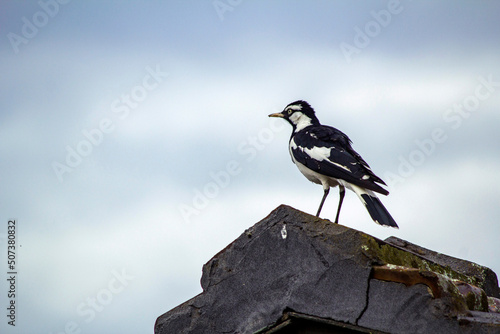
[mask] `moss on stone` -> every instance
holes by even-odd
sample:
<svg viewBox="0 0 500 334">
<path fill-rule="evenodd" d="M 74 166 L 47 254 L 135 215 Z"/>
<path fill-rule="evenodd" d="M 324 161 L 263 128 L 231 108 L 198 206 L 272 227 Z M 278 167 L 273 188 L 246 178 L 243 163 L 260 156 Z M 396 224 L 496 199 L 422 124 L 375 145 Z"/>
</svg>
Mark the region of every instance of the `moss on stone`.
<svg viewBox="0 0 500 334">
<path fill-rule="evenodd" d="M 397 248 L 385 243 L 377 241 L 374 237 L 365 234 L 361 237 L 365 239 L 362 243 L 362 251 L 370 258 L 381 264 L 390 264 L 434 272 L 445 276 L 449 278 L 463 281 L 467 283 L 481 287 L 482 283 L 474 277 L 468 276 L 457 272 L 446 266 L 442 266 L 422 258 L 410 252 L 403 250 Z"/>
</svg>

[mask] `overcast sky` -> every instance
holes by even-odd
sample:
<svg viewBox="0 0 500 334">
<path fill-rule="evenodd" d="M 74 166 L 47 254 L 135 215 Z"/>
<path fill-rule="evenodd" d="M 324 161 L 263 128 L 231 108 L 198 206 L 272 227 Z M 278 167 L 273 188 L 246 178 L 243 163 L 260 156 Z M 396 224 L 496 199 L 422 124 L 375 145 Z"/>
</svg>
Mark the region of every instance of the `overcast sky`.
<svg viewBox="0 0 500 334">
<path fill-rule="evenodd" d="M 1 5 L 0 74 L 0 222 L 1 269 L 7 277 L 7 220 L 17 220 L 17 327 L 8 326 L 6 316 L 1 314 L 1 333 L 58 333 L 79 330 L 83 333 L 152 333 L 155 318 L 200 292 L 201 265 L 282 203 L 314 215 L 323 194 L 321 187 L 306 180 L 292 163 L 287 148 L 291 127 L 282 120 L 267 118 L 294 100 L 305 99 L 314 107 L 321 122 L 336 127 L 349 135 L 356 150 L 389 185 L 390 195 L 381 199 L 401 228 L 397 230 L 377 226 L 354 194 L 347 193 L 339 223 L 384 239 L 392 235 L 440 252 L 474 261 L 500 272 L 499 244 L 500 132 L 499 2 L 493 1 L 272 1 L 69 1 L 44 0 L 30 2 L 5 2 Z M 339 193 L 334 188 L 323 209 L 322 216 L 334 221 Z M 8 285 L 4 277 L 0 282 L 1 309 L 6 314 Z"/>
</svg>

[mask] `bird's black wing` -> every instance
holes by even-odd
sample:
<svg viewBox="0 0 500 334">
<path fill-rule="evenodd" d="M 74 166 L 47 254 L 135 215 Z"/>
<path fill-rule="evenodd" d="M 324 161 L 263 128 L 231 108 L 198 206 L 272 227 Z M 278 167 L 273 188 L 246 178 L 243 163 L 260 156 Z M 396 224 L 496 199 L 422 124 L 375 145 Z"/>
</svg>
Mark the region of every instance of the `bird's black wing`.
<svg viewBox="0 0 500 334">
<path fill-rule="evenodd" d="M 387 195 L 388 191 L 376 183 L 385 184 L 381 179 L 372 172 L 369 166 L 351 146 L 351 140 L 342 132 L 332 127 L 320 125 L 321 126 L 310 126 L 295 134 L 291 139 L 294 144 L 291 145 L 291 152 L 296 160 L 315 172 L 335 178 L 344 180 L 350 183 L 382 194 Z"/>
<path fill-rule="evenodd" d="M 328 142 L 340 142 L 342 147 L 344 147 L 348 153 L 352 155 L 365 169 L 365 170 L 370 176 L 372 181 L 386 185 L 386 184 L 383 180 L 373 173 L 370 166 L 366 162 L 352 147 L 352 142 L 346 134 L 335 128 L 328 126 L 322 126 L 311 129 L 320 140 Z"/>
</svg>

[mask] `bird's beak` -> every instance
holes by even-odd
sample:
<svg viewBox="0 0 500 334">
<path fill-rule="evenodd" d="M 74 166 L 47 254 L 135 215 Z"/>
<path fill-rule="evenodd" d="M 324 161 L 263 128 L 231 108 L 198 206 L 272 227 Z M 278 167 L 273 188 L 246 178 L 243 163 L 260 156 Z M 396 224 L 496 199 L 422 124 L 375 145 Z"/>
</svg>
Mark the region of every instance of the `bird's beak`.
<svg viewBox="0 0 500 334">
<path fill-rule="evenodd" d="M 277 117 L 284 118 L 284 115 L 281 113 L 274 113 L 267 116 L 272 117 Z"/>
</svg>

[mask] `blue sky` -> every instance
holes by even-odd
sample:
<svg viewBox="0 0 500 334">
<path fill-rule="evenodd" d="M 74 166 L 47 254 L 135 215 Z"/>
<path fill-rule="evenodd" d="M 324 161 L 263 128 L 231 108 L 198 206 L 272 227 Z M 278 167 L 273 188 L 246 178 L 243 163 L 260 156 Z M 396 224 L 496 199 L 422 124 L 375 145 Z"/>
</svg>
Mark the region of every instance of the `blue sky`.
<svg viewBox="0 0 500 334">
<path fill-rule="evenodd" d="M 376 226 L 353 193 L 347 193 L 339 223 L 382 238 L 393 235 L 446 254 L 471 260 L 500 272 L 499 245 L 500 132 L 500 81 L 498 32 L 500 3 L 492 1 L 373 1 L 369 2 L 335 1 L 147 1 L 70 1 L 42 0 L 38 2 L 10 2 L 2 5 L 0 51 L 0 145 L 1 149 L 0 234 L 1 269 L 6 273 L 7 221 L 15 217 L 18 223 L 18 316 L 15 329 L 1 321 L 1 333 L 57 333 L 79 329 L 83 333 L 127 333 L 152 332 L 155 318 L 202 291 L 199 282 L 203 263 L 282 203 L 315 214 L 322 195 L 322 188 L 307 181 L 292 164 L 287 149 L 291 128 L 284 121 L 266 116 L 301 98 L 311 103 L 322 123 L 336 127 L 349 135 L 357 151 L 389 185 L 390 196 L 381 198 L 400 226 L 400 231 Z M 335 189 L 325 203 L 321 216 L 334 220 L 338 197 Z M 8 305 L 6 280 L 1 280 L 0 303 Z"/>
</svg>

